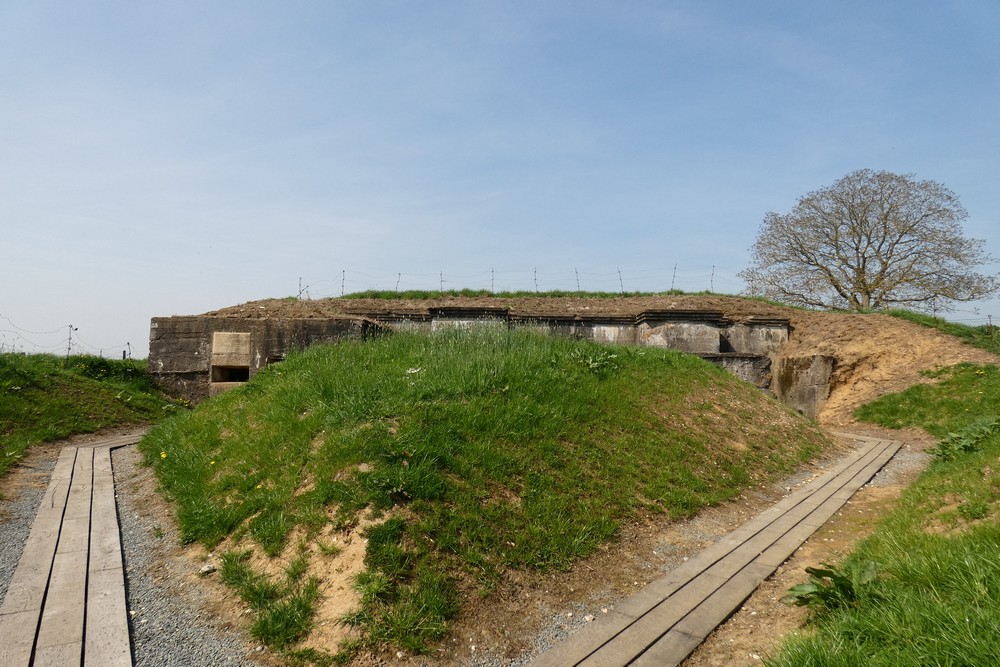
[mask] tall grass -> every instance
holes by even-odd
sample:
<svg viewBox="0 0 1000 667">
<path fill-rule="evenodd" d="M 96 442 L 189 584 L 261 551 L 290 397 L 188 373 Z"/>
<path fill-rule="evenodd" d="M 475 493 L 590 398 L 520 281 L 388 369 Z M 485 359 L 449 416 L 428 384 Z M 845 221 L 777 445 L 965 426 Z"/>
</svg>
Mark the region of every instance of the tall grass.
<svg viewBox="0 0 1000 667">
<path fill-rule="evenodd" d="M 155 428 L 140 446 L 167 491 L 177 502 L 182 538 L 213 547 L 226 536 L 243 537 L 271 556 L 281 553 L 296 528 L 312 539 L 328 524 L 351 527 L 364 509 L 389 520 L 370 531 L 365 576 L 356 583 L 365 604 L 346 620 L 361 629 L 370 646 L 384 642 L 417 651 L 443 635 L 460 604 L 457 589 L 473 587 L 486 595 L 507 568 L 564 569 L 615 536 L 623 523 L 653 513 L 668 518 L 688 516 L 704 506 L 735 497 L 749 485 L 765 482 L 814 454 L 826 442 L 819 430 L 754 389 L 699 358 L 672 351 L 603 346 L 496 327 L 424 336 L 399 334 L 365 343 L 351 342 L 312 348 L 258 374 L 249 384 Z M 740 429 L 740 443 L 733 442 L 733 427 Z"/>
<path fill-rule="evenodd" d="M 175 406 L 164 398 L 148 378 L 144 360 L 114 360 L 91 356 L 56 357 L 51 355 L 28 355 L 2 352 L 0 356 L 0 475 L 7 471 L 23 454 L 30 445 L 64 438 L 74 434 L 91 432 L 114 425 L 158 421 Z"/>
<path fill-rule="evenodd" d="M 848 570 L 872 563 L 881 575 L 868 585 L 859 587 L 854 605 L 828 610 L 814 618 L 815 630 L 787 640 L 780 654 L 765 662 L 773 667 L 808 665 L 997 665 L 1000 648 L 1000 475 L 996 469 L 1000 451 L 1000 428 L 981 429 L 984 414 L 995 414 L 1000 407 L 1000 374 L 994 366 L 981 367 L 962 365 L 946 372 L 940 385 L 914 387 L 900 394 L 884 397 L 858 411 L 857 415 L 892 427 L 919 426 L 941 437 L 974 429 L 979 434 L 974 448 L 939 457 L 903 495 L 898 507 L 883 520 L 874 534 L 861 542 L 844 566 Z"/>
</svg>

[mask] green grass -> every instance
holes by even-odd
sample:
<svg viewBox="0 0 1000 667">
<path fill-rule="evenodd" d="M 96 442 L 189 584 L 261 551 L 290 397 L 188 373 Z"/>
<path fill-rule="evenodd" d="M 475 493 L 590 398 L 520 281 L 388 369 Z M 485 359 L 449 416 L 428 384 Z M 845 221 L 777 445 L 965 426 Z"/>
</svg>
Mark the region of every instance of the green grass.
<svg viewBox="0 0 1000 667">
<path fill-rule="evenodd" d="M 960 339 L 973 346 L 1000 354 L 1000 333 L 997 326 L 988 325 L 970 326 L 945 320 L 938 317 L 902 310 L 887 310 L 885 314 L 935 329 Z"/>
<path fill-rule="evenodd" d="M 856 418 L 896 429 L 908 426 L 919 426 L 941 439 L 948 434 L 960 431 L 976 418 L 991 415 L 1000 415 L 1000 370 L 995 366 L 979 366 L 971 364 L 960 364 L 954 367 L 925 373 L 929 377 L 939 380 L 939 384 L 925 384 L 915 385 L 900 393 L 880 399 L 859 408 L 855 413 Z"/>
<path fill-rule="evenodd" d="M 441 291 L 425 290 L 407 290 L 403 291 L 383 290 L 371 290 L 347 294 L 341 298 L 350 299 L 382 299 L 389 300 L 396 299 L 423 300 L 447 297 L 486 298 L 569 298 L 606 299 L 612 298 L 679 295 L 686 294 L 678 289 L 659 292 L 602 292 L 557 290 L 540 292 L 536 291 L 508 291 L 492 292 L 488 290 L 462 289 Z M 699 294 L 710 294 L 708 291 Z"/>
<path fill-rule="evenodd" d="M 263 371 L 247 384 L 156 427 L 139 445 L 167 493 L 176 501 L 182 539 L 214 548 L 222 539 L 241 540 L 273 558 L 286 553 L 293 534 L 313 544 L 321 555 L 330 543 L 320 532 L 353 527 L 366 515 L 381 522 L 367 530 L 366 572 L 355 582 L 364 604 L 345 620 L 361 630 L 363 647 L 390 645 L 419 653 L 444 636 L 463 601 L 459 590 L 487 596 L 508 569 L 565 569 L 616 536 L 623 524 L 656 514 L 665 520 L 690 516 L 702 507 L 736 497 L 749 486 L 766 483 L 815 454 L 828 441 L 815 426 L 724 371 L 696 357 L 668 350 L 613 347 L 488 327 L 474 332 L 451 331 L 429 336 L 400 334 L 374 340 L 311 348 Z"/>
<path fill-rule="evenodd" d="M 880 574 L 874 580 L 856 587 L 852 604 L 832 607 L 814 615 L 814 630 L 787 640 L 780 654 L 765 662 L 772 667 L 815 665 L 833 666 L 966 665 L 995 664 L 1000 651 L 1000 558 L 1000 470 L 995 470 L 1000 453 L 1000 428 L 983 429 L 983 417 L 1000 410 L 1000 374 L 994 366 L 980 367 L 962 365 L 943 373 L 941 384 L 915 387 L 900 394 L 884 397 L 858 411 L 857 415 L 892 427 L 919 426 L 941 437 L 977 431 L 976 446 L 948 456 L 939 456 L 903 495 L 897 507 L 881 522 L 874 535 L 862 541 L 843 566 L 847 572 L 871 565 Z"/>
<path fill-rule="evenodd" d="M 158 421 L 176 407 L 160 394 L 147 375 L 144 360 L 114 360 L 91 356 L 56 357 L 49 355 L 28 355 L 0 352 L 0 476 L 21 458 L 28 447 L 34 444 L 62 439 L 75 434 L 92 432 L 111 426 Z"/>
</svg>

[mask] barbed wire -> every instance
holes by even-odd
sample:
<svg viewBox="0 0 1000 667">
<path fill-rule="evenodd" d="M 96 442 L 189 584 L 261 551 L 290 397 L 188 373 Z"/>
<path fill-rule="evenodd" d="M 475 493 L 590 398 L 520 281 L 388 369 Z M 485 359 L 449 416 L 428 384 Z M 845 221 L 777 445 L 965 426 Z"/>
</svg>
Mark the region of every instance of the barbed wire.
<svg viewBox="0 0 1000 667">
<path fill-rule="evenodd" d="M 97 356 L 103 356 L 107 353 L 114 353 L 123 352 L 131 357 L 131 346 L 129 342 L 112 345 L 102 346 L 87 342 L 79 337 L 78 328 L 71 325 L 65 325 L 51 331 L 34 331 L 21 327 L 7 316 L 0 314 L 0 318 L 10 325 L 11 329 L 0 329 L 0 352 L 23 352 L 52 353 L 65 350 L 67 355 L 78 354 L 91 354 Z M 49 336 L 59 334 L 61 338 L 56 342 L 49 344 L 49 340 L 44 343 L 25 337 L 24 332 L 34 336 Z"/>
<path fill-rule="evenodd" d="M 366 291 L 442 291 L 465 289 L 494 292 L 517 291 L 578 291 L 623 293 L 634 292 L 663 292 L 673 290 L 689 292 L 721 292 L 736 294 L 743 290 L 744 284 L 733 271 L 716 266 L 696 271 L 683 270 L 675 265 L 665 269 L 642 269 L 616 268 L 612 271 L 581 270 L 577 268 L 557 270 L 540 270 L 536 267 L 498 270 L 494 269 L 466 272 L 410 272 L 380 273 L 343 269 L 338 277 L 323 277 L 305 284 L 300 277 L 298 294 L 300 298 L 326 298 Z"/>
<path fill-rule="evenodd" d="M 304 278 L 299 278 L 298 298 L 333 298 L 366 291 L 405 292 L 409 291 L 444 292 L 451 290 L 481 290 L 485 292 L 577 291 L 618 293 L 679 291 L 689 293 L 709 293 L 723 295 L 740 295 L 747 287 L 736 271 L 717 265 L 695 269 L 684 268 L 678 263 L 667 263 L 660 267 L 648 268 L 620 268 L 600 270 L 573 268 L 549 269 L 527 268 L 475 270 L 462 272 L 403 272 L 387 273 L 342 269 L 337 277 L 325 277 L 306 283 Z M 961 313 L 962 317 L 943 317 L 949 321 L 972 325 L 994 324 L 992 315 L 981 313 L 979 309 L 968 310 L 954 309 L 950 313 Z"/>
</svg>

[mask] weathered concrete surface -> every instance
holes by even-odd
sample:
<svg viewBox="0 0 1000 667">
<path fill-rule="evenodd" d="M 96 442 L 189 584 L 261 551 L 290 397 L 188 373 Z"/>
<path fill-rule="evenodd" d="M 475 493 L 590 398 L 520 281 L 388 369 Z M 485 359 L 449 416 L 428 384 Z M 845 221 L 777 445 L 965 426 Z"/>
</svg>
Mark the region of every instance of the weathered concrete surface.
<svg viewBox="0 0 1000 667">
<path fill-rule="evenodd" d="M 363 318 L 279 319 L 183 316 L 152 319 L 150 333 L 149 371 L 156 381 L 167 390 L 193 401 L 200 400 L 247 380 L 268 364 L 282 359 L 289 351 L 301 349 L 316 343 L 348 339 L 364 339 L 386 328 Z"/>
<path fill-rule="evenodd" d="M 644 311 L 637 319 L 637 340 L 640 345 L 675 349 L 694 354 L 716 354 L 722 352 L 721 343 L 724 334 L 733 323 L 723 317 L 721 312 L 711 311 Z"/>
<path fill-rule="evenodd" d="M 789 337 L 789 320 L 770 318 L 751 318 L 744 322 L 734 324 L 723 334 L 727 344 L 731 349 L 723 349 L 722 352 L 734 352 L 755 355 L 770 355 L 778 352 L 787 344 Z"/>
<path fill-rule="evenodd" d="M 524 327 L 555 335 L 613 344 L 646 346 L 675 349 L 703 357 L 726 368 L 745 381 L 763 389 L 772 388 L 771 363 L 789 339 L 789 321 L 775 318 L 749 318 L 738 323 L 724 317 L 721 311 L 673 310 L 647 310 L 634 315 L 512 315 L 508 308 L 433 307 L 424 310 L 359 313 L 352 317 L 301 319 L 255 317 L 252 313 L 242 317 L 201 316 L 154 318 L 151 323 L 150 372 L 162 387 L 195 402 L 245 382 L 269 363 L 283 359 L 286 353 L 315 343 L 350 338 L 363 338 L 375 332 L 396 330 L 426 333 L 446 329 L 479 326 Z M 793 372 L 778 397 L 790 397 L 797 409 L 814 416 L 824 397 L 821 377 Z"/>
<path fill-rule="evenodd" d="M 700 355 L 705 359 L 722 367 L 742 380 L 763 390 L 769 390 L 772 382 L 771 366 L 772 362 L 770 357 L 761 355 L 732 353 Z"/>
<path fill-rule="evenodd" d="M 821 355 L 781 358 L 773 382 L 773 389 L 776 395 L 781 401 L 797 410 L 804 415 L 814 419 L 819 412 L 830 394 L 830 384 L 836 361 L 833 357 Z"/>
</svg>

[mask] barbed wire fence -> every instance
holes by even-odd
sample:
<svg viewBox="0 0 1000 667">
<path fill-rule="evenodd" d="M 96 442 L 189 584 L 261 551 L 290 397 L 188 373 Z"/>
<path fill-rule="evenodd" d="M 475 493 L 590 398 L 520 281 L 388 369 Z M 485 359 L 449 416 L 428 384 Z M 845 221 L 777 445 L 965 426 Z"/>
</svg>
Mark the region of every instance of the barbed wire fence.
<svg viewBox="0 0 1000 667">
<path fill-rule="evenodd" d="M 111 356 L 120 356 L 124 358 L 132 358 L 132 347 L 130 342 L 104 346 L 89 343 L 79 335 L 79 327 L 69 324 L 50 330 L 35 330 L 22 327 L 6 315 L 0 313 L 0 353 L 31 353 L 64 354 L 68 357 L 76 355 Z"/>
<path fill-rule="evenodd" d="M 492 268 L 472 273 L 454 273 L 443 270 L 424 273 L 379 273 L 342 269 L 334 275 L 310 280 L 299 276 L 297 297 L 304 299 L 338 297 L 360 292 L 405 292 L 409 291 L 440 292 L 467 290 L 492 293 L 513 292 L 594 292 L 621 293 L 682 291 L 695 293 L 708 292 L 736 295 L 743 290 L 744 284 L 733 271 L 714 266 L 702 270 L 690 271 L 673 265 L 647 270 L 616 267 L 606 271 L 582 270 L 578 267 L 561 270 L 542 269 L 538 267 L 509 270 Z"/>
<path fill-rule="evenodd" d="M 698 294 L 705 293 L 736 296 L 744 292 L 746 285 L 738 276 L 736 271 L 715 265 L 690 271 L 675 263 L 652 269 L 617 268 L 603 271 L 573 269 L 551 270 L 534 267 L 514 270 L 490 269 L 472 273 L 452 273 L 443 271 L 420 273 L 374 273 L 343 268 L 332 277 L 326 277 L 311 281 L 299 276 L 297 297 L 301 299 L 335 298 L 362 292 L 445 292 L 462 290 L 481 291 L 485 293 L 520 292 L 597 292 L 626 294 L 641 292 L 660 293 L 674 291 Z M 944 316 L 949 321 L 971 325 L 993 325 L 996 318 L 978 308 L 956 308 L 947 312 L 935 311 L 933 316 Z"/>
<path fill-rule="evenodd" d="M 557 270 L 535 267 L 512 269 L 497 269 L 493 267 L 474 272 L 448 272 L 443 269 L 421 273 L 397 272 L 368 272 L 345 268 L 313 281 L 299 276 L 296 297 L 306 300 L 339 297 L 361 292 L 444 292 L 466 290 L 488 293 L 519 292 L 601 292 L 618 294 L 680 292 L 697 294 L 740 295 L 746 287 L 735 271 L 716 265 L 691 270 L 676 263 L 670 263 L 649 269 L 621 267 L 598 270 L 575 267 Z M 76 354 L 132 357 L 131 342 L 103 345 L 91 343 L 80 335 L 79 328 L 70 324 L 39 330 L 21 327 L 6 315 L 0 313 L 0 352 L 65 354 L 69 356 Z M 947 313 L 933 313 L 945 316 L 948 321 L 975 326 L 1000 324 L 1000 318 L 963 304 Z"/>
</svg>

